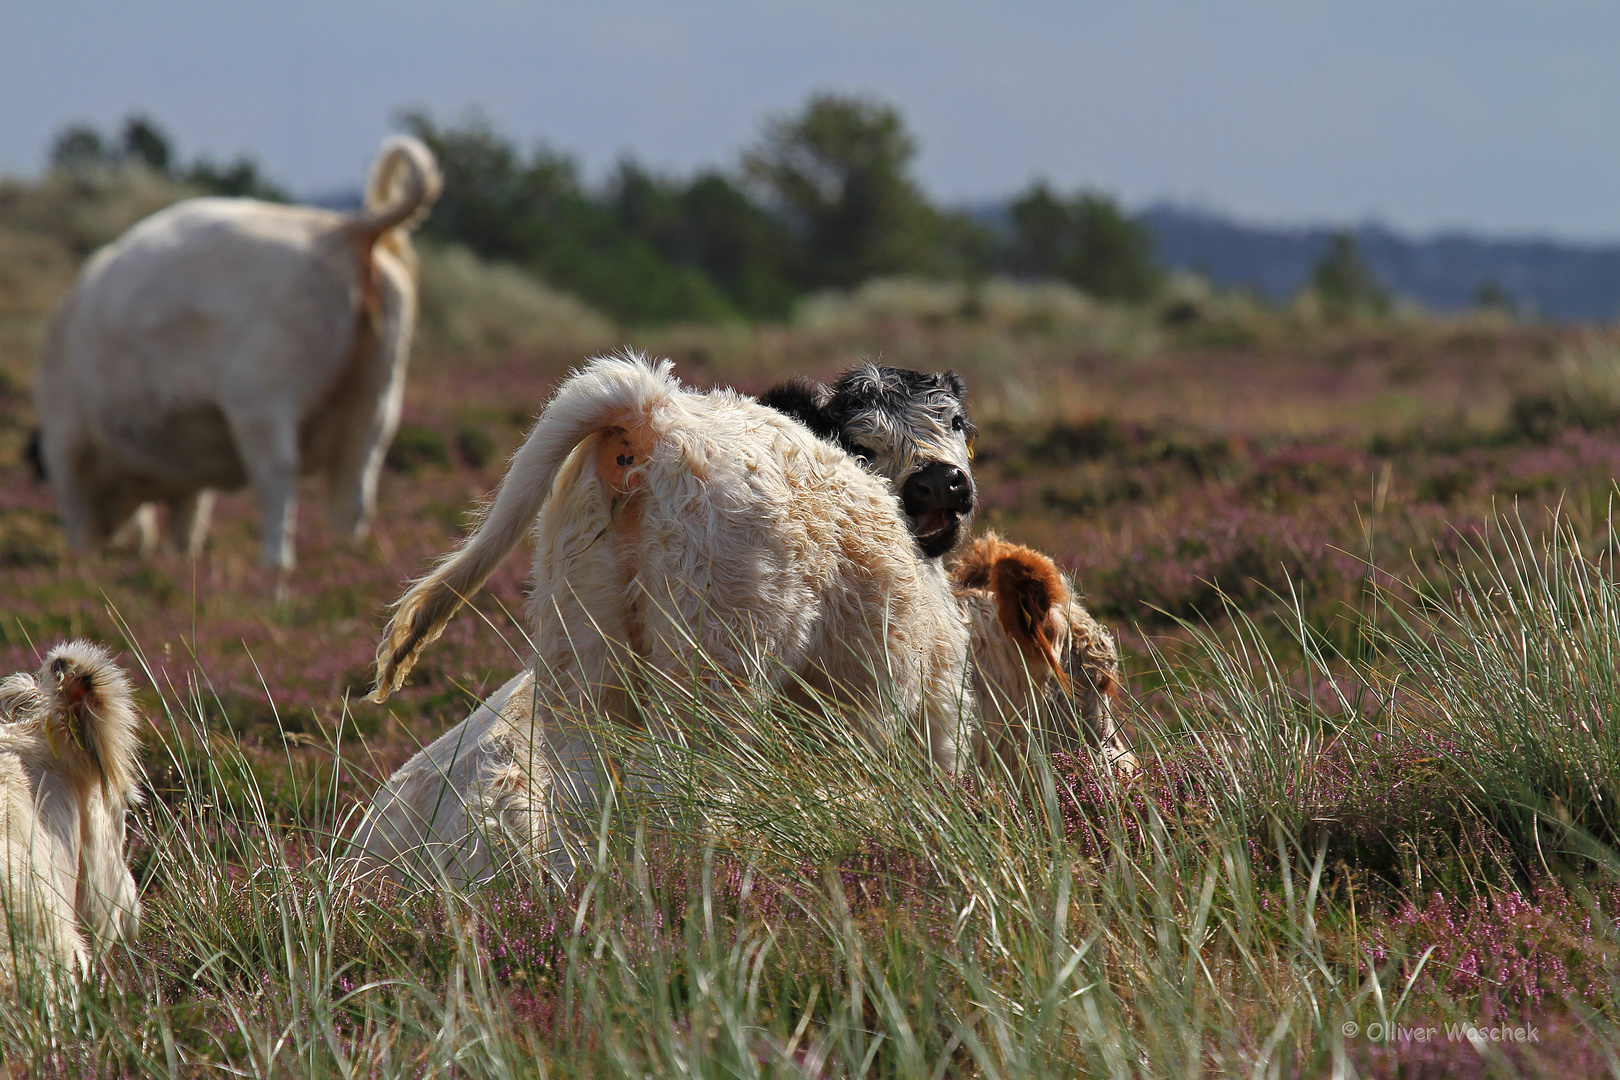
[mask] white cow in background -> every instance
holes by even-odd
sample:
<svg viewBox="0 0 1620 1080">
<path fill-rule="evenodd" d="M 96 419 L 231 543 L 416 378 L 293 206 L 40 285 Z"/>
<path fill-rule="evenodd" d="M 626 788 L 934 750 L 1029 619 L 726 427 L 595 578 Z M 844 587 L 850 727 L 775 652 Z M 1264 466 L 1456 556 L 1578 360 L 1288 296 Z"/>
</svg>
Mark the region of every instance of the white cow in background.
<svg viewBox="0 0 1620 1080">
<path fill-rule="evenodd" d="M 0 682 L 0 993 L 13 989 L 20 973 L 34 967 L 51 974 L 81 975 L 88 970 L 91 942 L 134 937 L 139 910 L 136 886 L 125 860 L 125 811 L 138 799 L 137 720 L 128 679 L 103 647 L 75 640 L 51 650 L 37 674 L 15 674 Z"/>
<path fill-rule="evenodd" d="M 85 550 L 135 521 L 144 551 L 157 541 L 155 502 L 169 506 L 174 532 L 195 554 L 206 540 L 213 490 L 253 485 L 262 510 L 262 564 L 293 567 L 297 478 L 318 473 L 327 479 L 331 522 L 342 532 L 363 537 L 373 514 L 378 473 L 398 421 L 417 299 L 416 262 L 408 233 L 440 193 L 441 179 L 431 152 L 415 138 L 397 137 L 385 142 L 371 170 L 363 210 L 352 214 L 245 199 L 203 198 L 184 201 L 146 219 L 92 257 L 55 315 L 33 390 L 41 428 L 40 451 L 71 548 Z"/>
</svg>

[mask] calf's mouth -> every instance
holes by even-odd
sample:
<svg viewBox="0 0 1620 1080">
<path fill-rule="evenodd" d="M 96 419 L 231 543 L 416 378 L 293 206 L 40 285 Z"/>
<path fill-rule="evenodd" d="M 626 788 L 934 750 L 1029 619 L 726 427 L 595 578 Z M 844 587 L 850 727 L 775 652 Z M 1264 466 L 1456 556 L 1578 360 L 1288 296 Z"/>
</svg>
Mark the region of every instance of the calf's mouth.
<svg viewBox="0 0 1620 1080">
<path fill-rule="evenodd" d="M 937 558 L 946 554 L 955 547 L 963 532 L 964 517 L 959 512 L 948 510 L 931 510 L 911 519 L 912 531 L 924 555 L 930 558 Z"/>
<path fill-rule="evenodd" d="M 975 492 L 971 477 L 957 466 L 944 462 L 934 462 L 908 477 L 901 489 L 902 507 L 908 518 L 912 532 L 923 554 L 930 558 L 941 557 L 953 549 L 961 538 L 975 505 Z"/>
</svg>

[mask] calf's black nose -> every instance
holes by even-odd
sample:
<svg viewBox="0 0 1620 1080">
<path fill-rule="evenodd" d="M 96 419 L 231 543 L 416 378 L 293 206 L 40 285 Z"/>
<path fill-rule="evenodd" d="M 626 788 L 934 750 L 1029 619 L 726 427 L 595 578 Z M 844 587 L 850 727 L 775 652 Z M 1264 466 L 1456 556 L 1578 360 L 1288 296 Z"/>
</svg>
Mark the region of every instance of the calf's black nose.
<svg viewBox="0 0 1620 1080">
<path fill-rule="evenodd" d="M 971 477 L 957 466 L 944 462 L 934 462 L 915 473 L 906 480 L 901 491 L 904 509 L 909 514 L 914 515 L 931 510 L 950 510 L 965 514 L 973 509 L 974 495 Z"/>
</svg>

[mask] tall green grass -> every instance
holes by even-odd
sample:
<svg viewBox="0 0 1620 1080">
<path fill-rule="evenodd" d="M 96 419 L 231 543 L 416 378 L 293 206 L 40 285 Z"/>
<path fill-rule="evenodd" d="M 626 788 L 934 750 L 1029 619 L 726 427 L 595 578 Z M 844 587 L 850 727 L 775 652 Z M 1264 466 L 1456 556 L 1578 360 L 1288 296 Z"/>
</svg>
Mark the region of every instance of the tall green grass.
<svg viewBox="0 0 1620 1080">
<path fill-rule="evenodd" d="M 1351 1076 L 1382 1068 L 1346 1026 L 1500 1017 L 1516 1001 L 1502 989 L 1462 990 L 1434 945 L 1400 931 L 1402 903 L 1425 903 L 1424 850 L 1373 868 L 1355 791 L 1372 791 L 1373 827 L 1400 834 L 1482 822 L 1493 841 L 1470 880 L 1487 907 L 1544 872 L 1570 889 L 1573 939 L 1591 958 L 1581 981 L 1535 999 L 1590 1062 L 1616 1061 L 1614 986 L 1620 986 L 1610 808 L 1618 758 L 1612 725 L 1620 600 L 1606 570 L 1556 531 L 1540 540 L 1519 527 L 1457 574 L 1458 593 L 1379 611 L 1383 650 L 1361 665 L 1334 654 L 1300 616 L 1293 623 L 1304 665 L 1280 664 L 1257 626 L 1239 620 L 1232 635 L 1195 634 L 1186 653 L 1155 655 L 1154 698 L 1131 704 L 1145 775 L 1122 781 L 1086 753 L 1037 756 L 1034 774 L 1015 784 L 992 774 L 942 778 L 906 745 L 876 746 L 834 722 L 667 692 L 683 723 L 657 733 L 603 730 L 604 744 L 656 771 L 657 783 L 637 782 L 633 769 L 592 808 L 581 867 L 566 883 L 521 865 L 470 895 L 441 884 L 408 891 L 355 879 L 343 869 L 344 814 L 333 774 L 291 814 L 269 807 L 256 767 L 204 717 L 215 708 L 196 690 L 166 694 L 151 748 L 180 780 L 141 813 L 133 850 L 146 908 L 139 941 L 107 951 L 96 980 L 63 999 L 40 981 L 0 1008 L 5 1055 L 17 1075 L 472 1076 Z M 1481 1068 L 1557 1076 L 1562 1058 L 1490 1046 L 1473 1052 Z M 1440 802 L 1419 806 L 1396 795 L 1414 783 Z M 1539 865 L 1513 857 L 1539 842 Z"/>
<path fill-rule="evenodd" d="M 1452 577 L 1450 597 L 1396 611 L 1394 632 L 1388 636 L 1390 657 L 1408 680 L 1401 699 L 1407 720 L 1435 732 L 1465 782 L 1460 794 L 1486 814 L 1518 845 L 1522 859 L 1550 870 L 1552 860 L 1571 855 L 1598 863 L 1611 875 L 1620 869 L 1615 846 L 1620 843 L 1620 620 L 1620 585 L 1615 581 L 1613 555 L 1603 535 L 1585 551 L 1568 520 L 1558 516 L 1545 536 L 1533 536 L 1521 518 L 1500 518 L 1496 542 L 1471 545 L 1469 564 Z"/>
</svg>

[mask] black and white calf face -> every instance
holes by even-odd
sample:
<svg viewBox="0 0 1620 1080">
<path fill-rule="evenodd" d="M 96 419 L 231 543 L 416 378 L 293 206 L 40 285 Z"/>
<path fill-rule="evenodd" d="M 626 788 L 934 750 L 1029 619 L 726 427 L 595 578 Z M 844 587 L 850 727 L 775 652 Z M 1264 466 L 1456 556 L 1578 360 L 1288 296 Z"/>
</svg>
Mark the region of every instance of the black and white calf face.
<svg viewBox="0 0 1620 1080">
<path fill-rule="evenodd" d="M 912 532 L 925 557 L 938 558 L 951 551 L 964 536 L 977 500 L 971 472 L 972 442 L 977 432 L 966 412 L 964 381 L 955 372 L 925 373 L 868 363 L 847 370 L 831 387 L 803 379 L 791 380 L 760 395 L 760 402 L 797 417 L 819 435 L 836 442 L 873 471 L 888 478 L 899 495 Z"/>
</svg>

